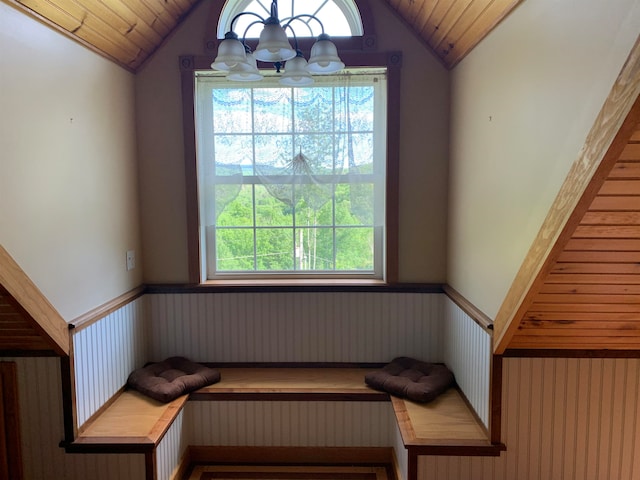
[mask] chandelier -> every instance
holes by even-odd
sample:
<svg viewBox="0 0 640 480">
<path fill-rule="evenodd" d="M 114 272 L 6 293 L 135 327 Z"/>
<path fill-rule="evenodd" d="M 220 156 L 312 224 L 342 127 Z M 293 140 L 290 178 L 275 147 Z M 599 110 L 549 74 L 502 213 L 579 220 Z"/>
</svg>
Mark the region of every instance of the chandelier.
<svg viewBox="0 0 640 480">
<path fill-rule="evenodd" d="M 331 74 L 343 69 L 345 65 L 338 56 L 337 48 L 324 31 L 324 26 L 316 16 L 309 14 L 296 15 L 281 21 L 278 16 L 277 0 L 272 0 L 269 17 L 265 19 L 255 12 L 241 12 L 232 19 L 229 30 L 219 45 L 217 56 L 211 65 L 212 69 L 228 72 L 227 79 L 239 81 L 260 81 L 263 77 L 257 67 L 257 60 L 272 64 L 278 73 L 285 67 L 279 83 L 291 86 L 301 86 L 313 83 L 312 74 Z M 308 18 L 319 23 L 322 32 L 317 38 L 311 49 L 308 62 L 298 47 L 297 39 L 291 24 L 296 21 L 302 21 Z M 249 24 L 245 30 L 242 42 L 233 30 L 236 20 L 243 15 L 252 15 L 259 19 Z M 258 43 L 253 53 L 246 41 L 246 33 L 254 24 L 262 24 L 264 27 L 259 37 Z M 286 34 L 287 28 L 292 32 L 295 48 L 292 47 Z"/>
</svg>

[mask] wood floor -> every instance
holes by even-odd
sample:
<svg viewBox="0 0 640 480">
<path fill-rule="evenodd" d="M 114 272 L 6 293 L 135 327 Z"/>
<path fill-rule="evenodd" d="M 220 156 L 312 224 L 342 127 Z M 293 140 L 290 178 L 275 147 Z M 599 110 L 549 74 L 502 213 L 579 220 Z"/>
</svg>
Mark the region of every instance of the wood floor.
<svg viewBox="0 0 640 480">
<path fill-rule="evenodd" d="M 393 480 L 389 476 L 386 468 L 381 466 L 269 466 L 239 466 L 216 465 L 212 466 L 195 466 L 187 480 L 313 480 Z"/>
</svg>

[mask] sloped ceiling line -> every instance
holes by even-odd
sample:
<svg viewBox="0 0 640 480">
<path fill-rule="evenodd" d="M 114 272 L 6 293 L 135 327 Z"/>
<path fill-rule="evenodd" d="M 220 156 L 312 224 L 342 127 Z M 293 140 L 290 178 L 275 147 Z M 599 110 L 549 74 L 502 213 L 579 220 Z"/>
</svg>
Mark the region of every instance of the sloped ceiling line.
<svg viewBox="0 0 640 480">
<path fill-rule="evenodd" d="M 549 212 L 496 316 L 494 353 L 501 354 L 509 347 L 534 299 L 540 292 L 561 255 L 617 161 L 621 158 L 640 121 L 640 38 L 636 43 L 601 110 L 587 138 L 578 159 L 574 163 Z M 540 332 L 549 341 L 539 340 L 537 348 L 580 348 L 577 344 L 570 345 L 557 340 L 551 340 L 552 330 L 548 332 Z M 611 342 L 610 348 L 638 348 L 640 345 L 619 343 Z M 584 348 L 594 348 L 598 344 L 585 341 L 580 345 Z M 610 225 L 608 231 L 612 234 L 622 226 Z M 593 284 L 603 288 L 605 284 L 599 284 L 596 277 Z"/>
<path fill-rule="evenodd" d="M 4 248 L 0 244 L 0 306 L 5 305 L 8 323 L 0 322 L 0 332 L 2 349 L 9 350 L 41 350 L 43 346 L 61 356 L 68 356 L 70 352 L 70 341 L 67 323 L 33 283 Z"/>
<path fill-rule="evenodd" d="M 410 29 L 428 46 L 447 68 L 452 68 L 460 62 L 484 37 L 513 11 L 523 0 L 386 0 Z"/>
<path fill-rule="evenodd" d="M 630 138 L 623 148 L 614 165 L 605 157 L 605 169 L 609 172 L 603 179 L 596 175 L 598 179 L 592 183 L 595 194 L 588 192 L 591 200 L 569 239 L 546 275 L 538 292 L 534 294 L 510 343 L 509 348 L 615 349 L 634 350 L 640 349 L 640 296 L 637 291 L 640 279 L 640 144 L 636 139 L 640 134 L 640 98 L 635 104 L 619 134 L 621 138 L 627 137 L 628 128 L 635 126 Z"/>
<path fill-rule="evenodd" d="M 106 3 L 96 0 L 4 0 L 9 4 L 40 20 L 73 39 L 118 64 L 133 73 L 156 51 L 198 2 L 198 0 L 112 0 Z"/>
<path fill-rule="evenodd" d="M 111 0 L 107 3 L 96 0 L 3 0 L 6 2 L 44 22 L 130 71 L 136 72 L 167 39 L 201 0 Z M 425 45 L 429 47 L 447 68 L 452 68 L 479 43 L 482 39 L 523 0 L 384 0 Z M 221 5 L 223 0 L 216 0 Z"/>
</svg>

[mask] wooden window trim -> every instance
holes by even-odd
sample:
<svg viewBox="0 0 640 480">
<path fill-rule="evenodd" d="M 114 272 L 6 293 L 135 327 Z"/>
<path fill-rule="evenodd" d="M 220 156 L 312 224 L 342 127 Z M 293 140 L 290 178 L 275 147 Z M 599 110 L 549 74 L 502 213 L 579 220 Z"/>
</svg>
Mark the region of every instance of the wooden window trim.
<svg viewBox="0 0 640 480">
<path fill-rule="evenodd" d="M 341 58 L 349 67 L 387 67 L 387 83 L 388 87 L 387 102 L 387 156 L 386 203 L 385 284 L 398 284 L 398 225 L 399 184 L 400 84 L 400 71 L 403 55 L 399 52 L 363 52 L 341 52 Z M 198 70 L 208 70 L 214 58 L 213 54 L 201 56 L 181 56 L 180 61 L 183 117 L 184 152 L 186 187 L 188 260 L 189 283 L 198 284 L 202 283 L 201 264 L 199 203 L 196 149 L 196 136 L 194 116 L 195 82 L 194 72 Z M 256 285 L 261 280 L 255 280 Z"/>
<path fill-rule="evenodd" d="M 0 428 L 1 435 L 0 448 L 0 477 L 19 480 L 23 478 L 22 454 L 21 449 L 20 433 L 18 388 L 17 373 L 17 366 L 15 362 L 0 362 L 0 423 L 2 428 Z"/>
</svg>

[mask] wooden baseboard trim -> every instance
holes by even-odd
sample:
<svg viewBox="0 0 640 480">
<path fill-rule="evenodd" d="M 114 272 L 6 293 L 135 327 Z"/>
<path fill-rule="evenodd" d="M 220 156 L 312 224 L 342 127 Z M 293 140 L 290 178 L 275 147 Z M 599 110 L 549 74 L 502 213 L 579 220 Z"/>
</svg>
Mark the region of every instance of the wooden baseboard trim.
<svg viewBox="0 0 640 480">
<path fill-rule="evenodd" d="M 335 292 L 342 293 L 346 292 L 405 293 L 444 294 L 442 284 L 418 284 L 400 283 L 388 284 L 377 282 L 368 284 L 355 282 L 347 283 L 331 283 L 323 282 L 305 283 L 301 281 L 293 283 L 288 283 L 261 282 L 256 281 L 243 284 L 226 284 L 222 283 L 214 284 L 147 284 L 144 294 L 186 294 L 233 293 L 282 293 L 299 292 L 328 293 Z"/>
<path fill-rule="evenodd" d="M 189 446 L 187 456 L 191 464 L 204 463 L 235 464 L 330 464 L 334 465 L 345 464 L 397 464 L 392 447 L 291 447 L 285 446 L 279 447 L 231 446 Z"/>
<path fill-rule="evenodd" d="M 573 349 L 506 349 L 503 356 L 509 358 L 640 358 L 640 350 L 617 350 L 609 349 L 595 350 Z"/>
</svg>

